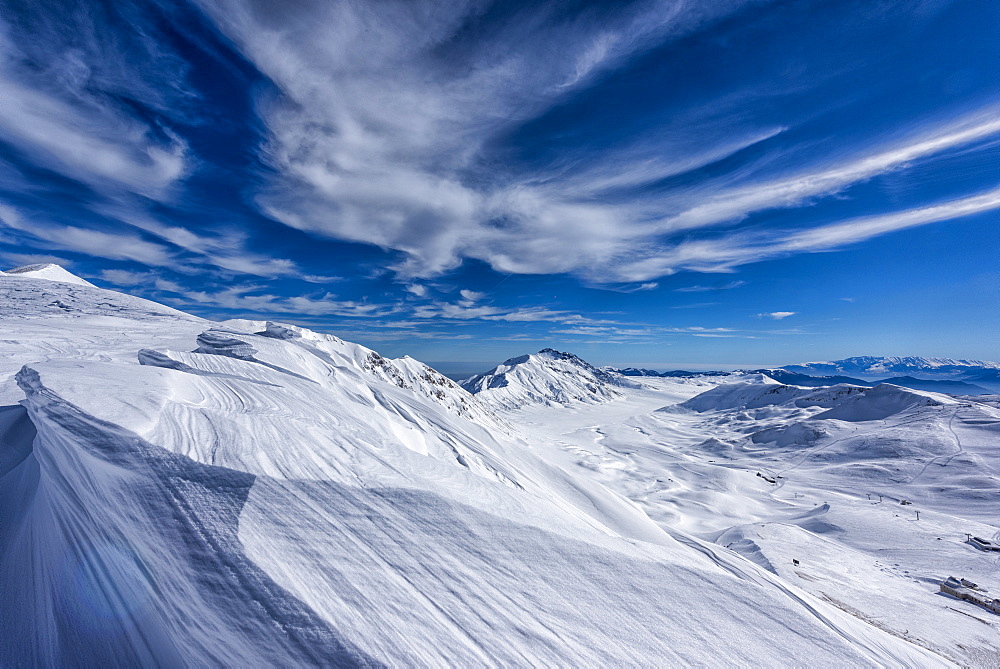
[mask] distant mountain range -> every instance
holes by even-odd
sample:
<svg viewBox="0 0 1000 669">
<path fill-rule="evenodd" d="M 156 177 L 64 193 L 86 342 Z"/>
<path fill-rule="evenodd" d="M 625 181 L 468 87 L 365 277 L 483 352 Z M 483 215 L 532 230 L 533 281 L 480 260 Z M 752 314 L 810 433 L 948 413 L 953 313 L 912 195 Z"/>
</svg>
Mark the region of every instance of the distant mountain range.
<svg viewBox="0 0 1000 669">
<path fill-rule="evenodd" d="M 812 376 L 845 374 L 864 378 L 891 375 L 905 375 L 920 374 L 924 376 L 960 378 L 972 374 L 1000 370 L 1000 363 L 987 361 L 959 359 L 917 357 L 913 356 L 901 357 L 858 356 L 835 361 L 821 362 L 811 362 L 784 366 L 783 369 Z"/>
<path fill-rule="evenodd" d="M 642 369 L 630 367 L 626 368 L 609 368 L 606 370 L 613 371 L 624 376 L 635 377 L 658 377 L 681 378 L 700 376 L 726 376 L 732 372 L 718 371 L 698 371 L 676 370 L 665 371 L 661 372 L 647 369 Z"/>
<path fill-rule="evenodd" d="M 811 376 L 782 369 L 762 369 L 753 371 L 765 374 L 782 383 L 799 386 L 814 387 L 828 386 L 838 384 L 849 384 L 868 387 L 872 387 L 886 383 L 918 390 L 964 395 L 990 394 L 992 391 L 986 387 L 963 381 L 947 379 L 922 379 L 911 376 L 902 376 L 871 380 L 862 379 L 845 376 Z"/>
<path fill-rule="evenodd" d="M 872 387 L 884 382 L 918 390 L 963 395 L 974 395 L 1000 393 L 1000 362 L 944 358 L 859 356 L 836 361 L 803 363 L 780 367 L 737 371 L 741 373 L 763 373 L 782 383 L 800 386 L 815 387 L 844 384 Z M 624 368 L 612 370 L 626 376 L 639 377 L 671 377 L 718 376 L 733 373 L 720 371 L 700 372 L 677 370 L 660 372 L 646 369 Z"/>
</svg>

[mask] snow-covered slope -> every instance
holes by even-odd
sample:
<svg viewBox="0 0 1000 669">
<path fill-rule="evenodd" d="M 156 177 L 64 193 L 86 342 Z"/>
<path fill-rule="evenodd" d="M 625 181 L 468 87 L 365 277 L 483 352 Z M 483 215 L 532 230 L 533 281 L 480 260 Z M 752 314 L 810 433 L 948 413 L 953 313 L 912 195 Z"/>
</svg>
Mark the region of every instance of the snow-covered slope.
<svg viewBox="0 0 1000 669">
<path fill-rule="evenodd" d="M 702 430 L 714 432 L 715 442 L 703 444 L 715 452 L 756 461 L 756 465 L 776 476 L 806 466 L 811 474 L 836 479 L 841 485 L 874 485 L 899 497 L 933 504 L 938 509 L 985 521 L 995 520 L 995 500 L 1000 493 L 1000 470 L 995 463 L 1000 451 L 1000 412 L 988 404 L 886 384 L 870 387 L 839 385 L 819 389 L 760 383 L 722 385 L 660 412 L 666 418 L 681 409 L 703 413 Z"/>
<path fill-rule="evenodd" d="M 333 335 L 316 332 L 292 325 L 266 321 L 228 320 L 223 325 L 241 332 L 289 341 L 336 365 L 348 365 L 358 371 L 406 390 L 411 390 L 463 417 L 491 427 L 509 431 L 509 427 L 490 409 L 454 382 L 428 366 L 407 356 L 397 359 L 389 359 L 364 346 L 343 340 Z"/>
<path fill-rule="evenodd" d="M 865 378 L 918 374 L 922 376 L 932 376 L 938 378 L 956 378 L 960 376 L 992 369 L 1000 369 L 1000 363 L 987 361 L 943 358 L 858 356 L 830 362 L 813 362 L 784 366 L 785 370 L 812 375 L 831 375 L 842 374 L 859 376 Z"/>
<path fill-rule="evenodd" d="M 535 354 L 529 354 L 509 359 L 486 373 L 474 376 L 461 382 L 462 387 L 495 407 L 508 410 L 531 404 L 598 403 L 621 397 L 623 389 L 640 387 L 640 384 L 615 372 L 596 368 L 575 355 L 546 348 Z"/>
<path fill-rule="evenodd" d="M 36 264 L 19 267 L 7 270 L 4 274 L 35 279 L 43 279 L 92 287 L 92 284 L 66 270 L 62 267 L 55 264 L 48 263 L 46 264 Z"/>
<path fill-rule="evenodd" d="M 0 278 L 0 405 L 13 404 L 24 396 L 15 384 L 12 377 L 24 362 L 74 359 L 134 362 L 136 354 L 135 341 L 171 346 L 186 346 L 190 333 L 209 327 L 207 321 L 145 299 L 74 283 L 32 278 L 19 274 L 9 274 Z"/>
<path fill-rule="evenodd" d="M 647 387 L 612 403 L 563 407 L 527 406 L 511 414 L 513 421 L 549 441 L 538 453 L 566 468 L 589 476 L 629 497 L 668 532 L 683 531 L 725 547 L 843 611 L 966 667 L 994 667 L 1000 651 L 996 614 L 938 593 L 938 583 L 950 574 L 965 576 L 996 593 L 1000 588 L 995 555 L 967 544 L 967 534 L 1000 539 L 997 506 L 1000 492 L 1000 415 L 993 397 L 960 399 L 887 385 L 874 388 L 844 385 L 821 388 L 799 388 L 759 378 L 714 389 L 690 385 L 689 379 L 646 379 Z"/>
<path fill-rule="evenodd" d="M 138 665 L 321 666 L 620 666 L 693 664 L 871 666 L 941 666 L 942 657 L 883 631 L 799 590 L 737 554 L 654 523 L 639 508 L 597 482 L 544 461 L 525 438 L 496 427 L 485 410 L 417 362 L 374 360 L 370 351 L 331 337 L 272 323 L 212 323 L 113 292 L 65 283 L 5 276 L 0 278 L 4 338 L 1 374 L 16 374 L 19 405 L 5 386 L 0 422 L 0 660 L 2 666 L 134 666 Z"/>
</svg>

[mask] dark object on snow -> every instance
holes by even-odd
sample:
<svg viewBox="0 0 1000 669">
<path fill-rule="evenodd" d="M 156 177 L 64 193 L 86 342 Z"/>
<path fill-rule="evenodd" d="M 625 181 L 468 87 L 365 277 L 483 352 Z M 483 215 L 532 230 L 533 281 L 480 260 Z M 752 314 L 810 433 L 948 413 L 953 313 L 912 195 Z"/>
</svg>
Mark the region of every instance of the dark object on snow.
<svg viewBox="0 0 1000 669">
<path fill-rule="evenodd" d="M 992 541 L 975 536 L 972 536 L 968 542 L 980 550 L 989 551 L 1000 551 L 1000 545 Z"/>
<path fill-rule="evenodd" d="M 794 566 L 795 564 L 797 567 L 800 563 L 797 559 L 793 559 L 792 561 Z"/>
</svg>

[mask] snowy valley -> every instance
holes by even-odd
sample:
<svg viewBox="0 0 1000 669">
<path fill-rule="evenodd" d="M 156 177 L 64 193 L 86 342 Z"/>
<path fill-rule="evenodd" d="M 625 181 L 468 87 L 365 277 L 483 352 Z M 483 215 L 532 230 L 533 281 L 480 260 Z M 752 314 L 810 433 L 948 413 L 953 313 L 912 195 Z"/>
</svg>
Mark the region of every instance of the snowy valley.
<svg viewBox="0 0 1000 669">
<path fill-rule="evenodd" d="M 101 289 L 55 266 L 32 266 L 0 274 L 0 590 L 0 665 L 451 666 L 996 666 L 1000 651 L 1000 615 L 937 591 L 948 575 L 971 579 L 1000 596 L 1000 554 L 970 545 L 968 536 L 1000 540 L 1000 404 L 988 385 L 960 396 L 890 383 L 811 385 L 783 382 L 762 371 L 677 376 L 623 375 L 549 348 L 516 358 L 458 384 L 411 358 L 389 359 L 361 345 L 277 321 L 209 321 L 136 297 Z M 874 358 L 786 367 L 793 374 L 857 376 L 866 381 L 929 372 L 924 380 L 983 381 L 1000 366 L 976 361 Z"/>
</svg>

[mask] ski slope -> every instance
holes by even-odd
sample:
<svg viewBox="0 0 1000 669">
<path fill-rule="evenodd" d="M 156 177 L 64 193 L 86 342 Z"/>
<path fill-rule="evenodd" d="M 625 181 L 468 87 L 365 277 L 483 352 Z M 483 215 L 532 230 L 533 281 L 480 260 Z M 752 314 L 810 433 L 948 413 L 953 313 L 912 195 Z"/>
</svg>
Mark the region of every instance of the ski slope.
<svg viewBox="0 0 1000 669">
<path fill-rule="evenodd" d="M 601 433 L 601 448 L 631 449 L 621 435 L 644 444 L 692 429 L 705 416 L 684 408 L 674 415 L 654 410 L 713 387 L 706 381 L 663 382 L 655 388 L 621 385 L 601 404 L 537 402 L 519 411 L 500 410 L 411 359 L 392 360 L 332 336 L 273 322 L 209 322 L 144 300 L 72 282 L 9 274 L 0 277 L 0 399 L 0 665 L 451 666 L 748 666 L 945 666 L 964 660 L 874 624 L 706 535 L 706 522 L 672 522 L 622 480 L 628 455 L 598 455 L 582 468 L 555 439 L 518 424 L 526 410 L 552 435 L 576 420 L 578 445 Z M 758 513 L 738 513 L 736 500 L 712 527 L 719 532 L 733 519 L 759 522 Z M 705 518 L 689 494 L 671 513 Z M 585 406 L 609 426 L 580 421 Z M 722 470 L 691 456 L 690 466 Z"/>
<path fill-rule="evenodd" d="M 996 510 L 1000 486 L 1000 413 L 992 403 L 884 385 L 873 388 L 843 385 L 826 388 L 793 387 L 756 375 L 717 385 L 710 379 L 645 379 L 648 388 L 606 405 L 553 408 L 539 405 L 514 412 L 510 418 L 548 442 L 543 456 L 571 471 L 578 471 L 629 497 L 668 532 L 683 532 L 737 552 L 775 575 L 854 616 L 964 666 L 990 667 L 1000 655 L 1000 619 L 970 604 L 938 594 L 937 584 L 950 574 L 960 574 L 996 592 L 1000 589 L 1000 555 L 978 551 L 966 542 L 967 535 L 1000 536 Z"/>
</svg>

